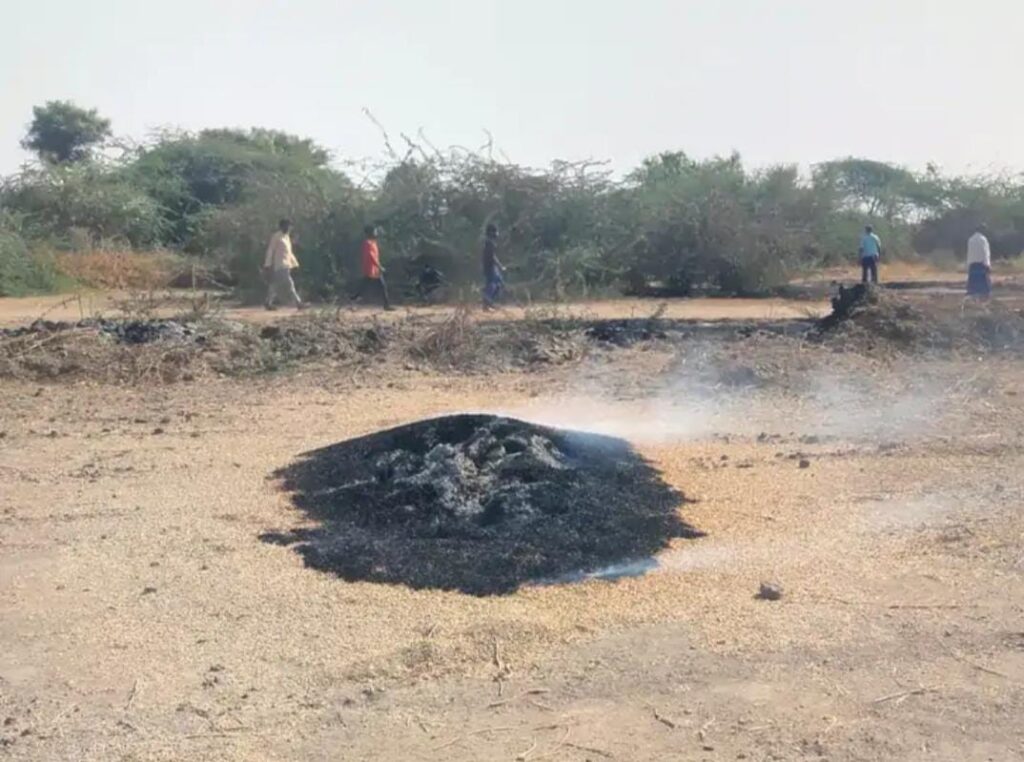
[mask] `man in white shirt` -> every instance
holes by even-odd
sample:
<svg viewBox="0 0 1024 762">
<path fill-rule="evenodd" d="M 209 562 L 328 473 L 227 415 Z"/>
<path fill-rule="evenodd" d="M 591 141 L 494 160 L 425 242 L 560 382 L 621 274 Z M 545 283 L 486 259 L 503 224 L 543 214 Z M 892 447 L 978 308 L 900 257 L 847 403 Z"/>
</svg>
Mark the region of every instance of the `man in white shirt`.
<svg viewBox="0 0 1024 762">
<path fill-rule="evenodd" d="M 987 300 L 991 294 L 991 253 L 990 244 L 983 225 L 978 225 L 967 243 L 967 266 L 968 270 L 967 295 Z"/>
<path fill-rule="evenodd" d="M 290 235 L 291 221 L 283 218 L 279 224 L 279 229 L 272 235 L 267 248 L 263 267 L 268 279 L 268 291 L 265 305 L 268 310 L 276 309 L 274 302 L 276 297 L 284 294 L 297 309 L 302 309 L 303 304 L 295 288 L 291 273 L 292 270 L 298 268 L 299 264 L 293 253 Z"/>
</svg>

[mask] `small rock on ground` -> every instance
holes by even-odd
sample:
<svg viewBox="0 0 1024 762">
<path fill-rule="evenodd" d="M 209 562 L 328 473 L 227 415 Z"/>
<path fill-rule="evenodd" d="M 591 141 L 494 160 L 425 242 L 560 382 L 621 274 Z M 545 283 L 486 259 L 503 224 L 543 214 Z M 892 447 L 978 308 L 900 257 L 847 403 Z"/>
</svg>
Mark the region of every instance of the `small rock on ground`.
<svg viewBox="0 0 1024 762">
<path fill-rule="evenodd" d="M 761 600 L 775 601 L 780 600 L 783 596 L 783 589 L 779 584 L 770 582 L 762 582 L 759 587 L 759 591 L 756 597 Z"/>
</svg>

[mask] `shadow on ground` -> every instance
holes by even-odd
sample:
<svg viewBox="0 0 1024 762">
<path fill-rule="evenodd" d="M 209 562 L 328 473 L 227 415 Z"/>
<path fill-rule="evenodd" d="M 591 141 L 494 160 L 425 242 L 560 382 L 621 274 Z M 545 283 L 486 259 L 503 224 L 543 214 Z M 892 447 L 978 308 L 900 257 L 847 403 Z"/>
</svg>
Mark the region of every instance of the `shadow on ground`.
<svg viewBox="0 0 1024 762">
<path fill-rule="evenodd" d="M 298 508 L 319 526 L 260 535 L 265 542 L 293 546 L 309 566 L 347 579 L 402 584 L 415 588 L 440 588 L 480 595 L 510 593 L 526 582 L 597 570 L 620 561 L 648 558 L 666 547 L 673 538 L 702 535 L 678 516 L 686 497 L 662 481 L 657 471 L 624 440 L 585 433 L 552 429 L 512 419 L 485 415 L 456 415 L 414 423 L 311 451 L 275 474 Z"/>
</svg>

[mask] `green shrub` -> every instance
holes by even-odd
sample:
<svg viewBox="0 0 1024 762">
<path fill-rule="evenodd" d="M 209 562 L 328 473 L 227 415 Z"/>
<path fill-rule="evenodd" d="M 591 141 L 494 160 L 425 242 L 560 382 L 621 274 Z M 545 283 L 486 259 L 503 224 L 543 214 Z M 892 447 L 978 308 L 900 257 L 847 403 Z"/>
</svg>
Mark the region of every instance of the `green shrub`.
<svg viewBox="0 0 1024 762">
<path fill-rule="evenodd" d="M 32 168 L 7 179 L 0 195 L 3 206 L 20 215 L 24 231 L 35 239 L 47 239 L 64 248 L 71 248 L 76 232 L 83 235 L 82 245 L 91 246 L 103 241 L 118 241 L 134 247 L 158 246 L 163 237 L 163 222 L 158 204 L 140 189 L 134 186 L 123 173 L 112 168 L 90 162 Z"/>
<path fill-rule="evenodd" d="M 33 255 L 19 234 L 0 227 L 0 297 L 15 296 L 52 291 L 57 289 L 59 281 L 56 271 L 51 263 Z"/>
</svg>

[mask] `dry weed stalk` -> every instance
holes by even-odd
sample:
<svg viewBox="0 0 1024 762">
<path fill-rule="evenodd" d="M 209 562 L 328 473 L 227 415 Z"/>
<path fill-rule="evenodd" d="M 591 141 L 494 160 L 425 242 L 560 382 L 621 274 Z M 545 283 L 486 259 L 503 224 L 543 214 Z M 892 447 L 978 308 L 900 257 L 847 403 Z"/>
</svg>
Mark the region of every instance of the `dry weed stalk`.
<svg viewBox="0 0 1024 762">
<path fill-rule="evenodd" d="M 457 365 L 472 349 L 471 345 L 475 340 L 474 324 L 469 308 L 465 305 L 459 305 L 442 322 L 428 332 L 426 336 L 410 350 L 416 358 L 440 365 Z"/>
</svg>

